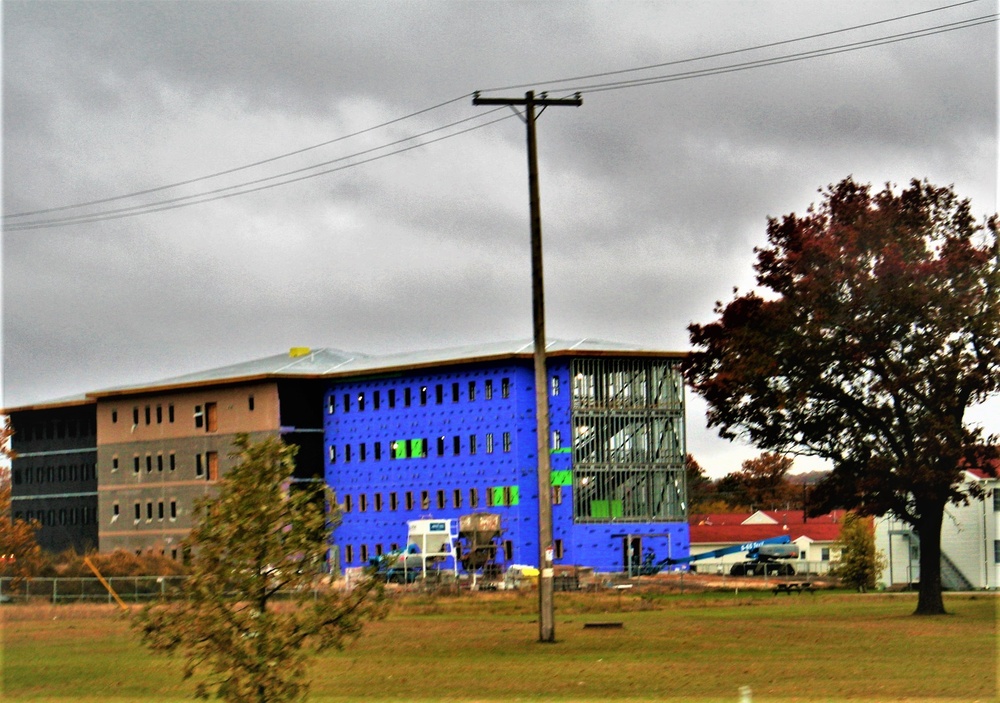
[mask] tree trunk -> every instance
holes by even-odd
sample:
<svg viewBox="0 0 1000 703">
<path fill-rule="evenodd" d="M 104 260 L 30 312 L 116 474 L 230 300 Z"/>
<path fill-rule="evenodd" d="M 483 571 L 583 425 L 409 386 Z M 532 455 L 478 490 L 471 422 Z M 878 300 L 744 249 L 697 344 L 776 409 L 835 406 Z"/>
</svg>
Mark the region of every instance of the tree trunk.
<svg viewBox="0 0 1000 703">
<path fill-rule="evenodd" d="M 941 579 L 941 532 L 944 510 L 944 502 L 933 500 L 918 502 L 916 507 L 920 516 L 916 529 L 920 540 L 920 573 L 917 608 L 914 615 L 941 615 L 946 613 L 943 603 Z"/>
</svg>

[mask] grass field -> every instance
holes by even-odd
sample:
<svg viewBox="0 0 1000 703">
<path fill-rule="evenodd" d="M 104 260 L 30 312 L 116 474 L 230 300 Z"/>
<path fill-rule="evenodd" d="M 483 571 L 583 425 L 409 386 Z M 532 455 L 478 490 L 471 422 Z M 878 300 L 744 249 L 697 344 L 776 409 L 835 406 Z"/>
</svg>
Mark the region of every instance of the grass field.
<svg viewBox="0 0 1000 703">
<path fill-rule="evenodd" d="M 439 597 L 407 596 L 398 598 L 388 619 L 370 625 L 359 639 L 342 652 L 324 653 L 315 659 L 310 700 L 319 703 L 350 701 L 738 701 L 740 686 L 751 688 L 754 701 L 997 701 L 997 596 L 957 595 L 946 597 L 949 616 L 926 618 L 911 617 L 916 598 L 909 595 L 861 595 L 828 593 L 788 596 L 743 592 L 706 594 L 556 594 L 556 644 L 537 643 L 536 595 L 504 593 Z M 194 685 L 180 680 L 176 661 L 141 650 L 124 617 L 111 606 L 3 605 L 2 669 L 4 701 L 101 701 L 191 701 Z M 622 629 L 584 629 L 585 622 L 622 622 Z"/>
</svg>

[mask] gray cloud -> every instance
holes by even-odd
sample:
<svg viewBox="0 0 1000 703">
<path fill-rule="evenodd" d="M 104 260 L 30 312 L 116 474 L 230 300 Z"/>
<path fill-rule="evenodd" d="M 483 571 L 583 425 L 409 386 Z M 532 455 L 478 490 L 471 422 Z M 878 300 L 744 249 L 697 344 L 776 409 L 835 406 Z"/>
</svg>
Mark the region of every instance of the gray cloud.
<svg viewBox="0 0 1000 703">
<path fill-rule="evenodd" d="M 717 3 L 351 2 L 6 2 L 3 15 L 3 201 L 6 214 L 107 197 L 195 177 L 327 141 L 480 89 L 580 76 L 689 58 L 798 37 L 935 7 L 928 2 Z M 365 165 L 260 193 L 135 218 L 3 235 L 3 403 L 15 405 L 93 388 L 142 381 L 267 354 L 295 345 L 327 345 L 373 353 L 530 336 L 527 191 L 523 124 L 510 121 Z M 550 108 L 538 120 L 549 332 L 683 349 L 688 322 L 710 320 L 713 302 L 752 284 L 752 249 L 763 242 L 765 217 L 804 209 L 819 197 L 816 189 L 849 175 L 878 184 L 926 176 L 973 198 L 977 213 L 996 210 L 997 36 L 996 24 L 812 60 L 628 90 L 585 92 L 581 108 Z M 325 161 L 486 112 L 466 98 L 417 118 L 250 170 L 168 193 L 191 193 Z M 995 0 L 848 34 L 629 75 L 657 75 L 849 42 L 997 11 Z M 691 450 L 712 458 L 714 473 L 732 470 L 749 450 L 715 440 L 690 417 Z"/>
</svg>

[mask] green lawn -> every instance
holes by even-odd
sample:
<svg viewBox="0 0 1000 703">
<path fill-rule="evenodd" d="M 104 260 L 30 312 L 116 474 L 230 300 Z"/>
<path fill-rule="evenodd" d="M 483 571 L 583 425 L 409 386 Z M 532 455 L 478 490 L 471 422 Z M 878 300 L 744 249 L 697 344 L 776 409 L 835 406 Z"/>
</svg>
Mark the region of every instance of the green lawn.
<svg viewBox="0 0 1000 703">
<path fill-rule="evenodd" d="M 997 701 L 997 596 L 947 596 L 948 617 L 913 618 L 914 596 L 821 594 L 785 596 L 743 592 L 735 594 L 648 595 L 557 594 L 556 644 L 539 644 L 534 595 L 498 594 L 401 598 L 387 620 L 373 624 L 346 651 L 320 654 L 315 663 L 310 701 L 662 701 L 738 701 L 740 686 L 750 686 L 754 701 Z M 180 680 L 174 660 L 139 649 L 124 617 L 107 606 L 54 606 L 46 605 L 3 605 L 3 701 L 190 701 L 194 685 Z M 621 621 L 622 629 L 583 629 L 584 622 Z"/>
</svg>

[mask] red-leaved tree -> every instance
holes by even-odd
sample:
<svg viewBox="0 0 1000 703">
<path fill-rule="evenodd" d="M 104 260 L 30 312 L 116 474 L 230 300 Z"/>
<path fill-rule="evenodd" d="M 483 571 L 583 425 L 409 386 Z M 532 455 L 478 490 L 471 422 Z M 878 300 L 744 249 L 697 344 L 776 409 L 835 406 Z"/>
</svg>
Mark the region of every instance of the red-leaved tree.
<svg viewBox="0 0 1000 703">
<path fill-rule="evenodd" d="M 952 189 L 914 180 L 899 193 L 889 185 L 877 192 L 849 178 L 822 191 L 823 201 L 803 214 L 768 219 L 768 247 L 756 250 L 759 291 L 736 295 L 728 304 L 716 304 L 717 321 L 688 328 L 695 350 L 686 363 L 689 382 L 709 402 L 708 422 L 728 438 L 743 435 L 762 450 L 825 457 L 834 469 L 811 495 L 810 508 L 816 514 L 838 506 L 873 516 L 890 512 L 912 525 L 921 540 L 918 614 L 942 614 L 940 534 L 945 505 L 965 499 L 960 487 L 961 467 L 988 469 L 998 441 L 965 421 L 966 410 L 1000 391 L 1000 258 L 996 215 L 980 222 L 972 215 L 969 201 L 959 198 Z"/>
</svg>

